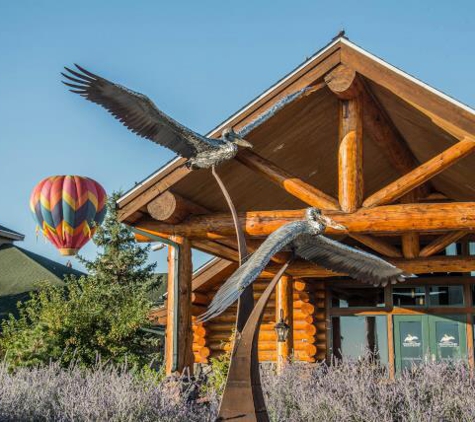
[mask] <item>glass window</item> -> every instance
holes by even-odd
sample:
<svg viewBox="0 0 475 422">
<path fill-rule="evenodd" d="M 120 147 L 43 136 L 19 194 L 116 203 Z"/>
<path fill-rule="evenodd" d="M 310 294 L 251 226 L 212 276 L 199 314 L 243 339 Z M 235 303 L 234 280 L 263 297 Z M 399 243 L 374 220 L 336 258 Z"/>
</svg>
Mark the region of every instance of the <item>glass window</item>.
<svg viewBox="0 0 475 422">
<path fill-rule="evenodd" d="M 425 297 L 425 288 L 420 286 L 418 287 L 393 287 L 393 305 L 398 307 L 415 306 L 425 306 L 426 302 Z"/>
<path fill-rule="evenodd" d="M 368 356 L 369 351 L 372 356 L 383 364 L 387 364 L 388 360 L 387 327 L 387 321 L 386 316 L 343 316 L 332 318 L 332 354 L 339 359 L 343 358 L 360 359 Z"/>
<path fill-rule="evenodd" d="M 359 288 L 347 287 L 334 287 L 331 291 L 332 299 L 331 303 L 333 308 L 368 307 L 385 307 L 384 296 L 384 288 L 357 287 Z"/>
<path fill-rule="evenodd" d="M 429 289 L 429 306 L 461 306 L 464 304 L 463 293 L 463 286 L 457 285 L 453 286 L 431 286 Z"/>
</svg>

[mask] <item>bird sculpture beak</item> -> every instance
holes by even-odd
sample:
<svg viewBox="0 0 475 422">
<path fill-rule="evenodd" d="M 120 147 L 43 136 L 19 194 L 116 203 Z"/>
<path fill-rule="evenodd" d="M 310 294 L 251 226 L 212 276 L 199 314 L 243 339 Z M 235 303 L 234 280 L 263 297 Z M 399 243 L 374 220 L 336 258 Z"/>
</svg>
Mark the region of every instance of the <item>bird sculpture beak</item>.
<svg viewBox="0 0 475 422">
<path fill-rule="evenodd" d="M 249 142 L 244 139 L 237 136 L 235 137 L 236 141 L 235 142 L 238 146 L 246 148 L 253 148 L 253 145 Z"/>
<path fill-rule="evenodd" d="M 346 231 L 347 229 L 347 227 L 336 222 L 332 219 L 327 216 L 322 215 L 321 218 L 327 227 L 330 227 L 336 230 Z"/>
</svg>

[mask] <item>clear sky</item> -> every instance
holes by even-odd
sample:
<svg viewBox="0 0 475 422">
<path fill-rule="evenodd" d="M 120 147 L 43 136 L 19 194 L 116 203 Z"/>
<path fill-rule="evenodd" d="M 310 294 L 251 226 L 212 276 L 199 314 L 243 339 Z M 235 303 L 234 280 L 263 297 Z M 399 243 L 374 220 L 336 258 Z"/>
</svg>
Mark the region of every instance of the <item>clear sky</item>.
<svg viewBox="0 0 475 422">
<path fill-rule="evenodd" d="M 129 132 L 101 108 L 67 91 L 60 81 L 62 67 L 76 62 L 102 76 L 148 95 L 158 106 L 178 120 L 196 130 L 205 133 L 326 44 L 343 27 L 353 42 L 467 104 L 475 107 L 475 1 L 465 1 L 327 1 L 138 1 L 12 1 L 0 0 L 0 223 L 27 235 L 23 247 L 56 260 L 65 262 L 51 245 L 35 237 L 35 225 L 28 209 L 28 199 L 33 186 L 44 177 L 59 174 L 77 174 L 91 177 L 101 183 L 109 193 L 119 189 L 126 190 L 161 166 L 173 156 L 170 152 Z M 155 253 L 161 271 L 166 269 L 165 254 Z M 86 256 L 93 257 L 94 247 L 90 244 L 82 250 Z"/>
</svg>

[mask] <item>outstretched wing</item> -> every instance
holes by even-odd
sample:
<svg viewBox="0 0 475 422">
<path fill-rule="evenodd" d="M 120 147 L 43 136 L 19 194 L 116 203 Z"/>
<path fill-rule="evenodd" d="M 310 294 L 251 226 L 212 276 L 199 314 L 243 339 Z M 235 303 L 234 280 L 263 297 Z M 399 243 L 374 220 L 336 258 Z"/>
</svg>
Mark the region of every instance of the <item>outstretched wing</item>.
<svg viewBox="0 0 475 422">
<path fill-rule="evenodd" d="M 198 318 L 199 321 L 203 322 L 213 318 L 223 312 L 237 300 L 248 285 L 250 285 L 260 274 L 273 256 L 300 235 L 306 232 L 309 224 L 305 221 L 297 221 L 285 225 L 274 231 L 250 257 L 246 262 L 235 271 L 221 287 L 217 292 L 208 307 L 207 311 Z"/>
<path fill-rule="evenodd" d="M 358 280 L 376 285 L 381 285 L 385 286 L 389 283 L 393 284 L 404 281 L 406 277 L 411 276 L 400 269 L 380 258 L 367 252 L 356 249 L 330 239 L 321 235 L 315 236 L 301 235 L 295 242 L 295 253 L 303 258 L 332 271 L 345 273 Z"/>
<path fill-rule="evenodd" d="M 88 100 L 100 105 L 106 109 L 129 129 L 138 135 L 170 149 L 179 155 L 188 158 L 195 157 L 197 153 L 211 149 L 221 144 L 221 140 L 208 139 L 182 125 L 157 108 L 151 100 L 146 96 L 114 83 L 94 74 L 75 64 L 79 71 L 65 68 L 68 74 L 61 73 L 68 81 L 62 82 L 73 89 L 69 91 L 79 94 Z"/>
</svg>

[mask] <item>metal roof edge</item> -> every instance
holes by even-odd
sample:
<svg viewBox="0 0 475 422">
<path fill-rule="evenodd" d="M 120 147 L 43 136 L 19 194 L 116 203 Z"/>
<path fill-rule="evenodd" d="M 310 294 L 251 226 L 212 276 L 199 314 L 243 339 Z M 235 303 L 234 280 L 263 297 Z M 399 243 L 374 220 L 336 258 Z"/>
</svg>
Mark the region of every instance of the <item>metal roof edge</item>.
<svg viewBox="0 0 475 422">
<path fill-rule="evenodd" d="M 25 235 L 13 231 L 7 230 L 9 229 L 5 230 L 0 229 L 0 237 L 1 237 L 14 240 L 24 240 L 25 236 Z"/>
<path fill-rule="evenodd" d="M 406 72 L 375 55 L 344 37 L 338 39 L 344 44 L 381 65 L 394 72 L 434 94 L 458 107 L 463 109 L 471 114 L 475 115 L 475 109 L 474 109 L 439 90 Z"/>
</svg>

